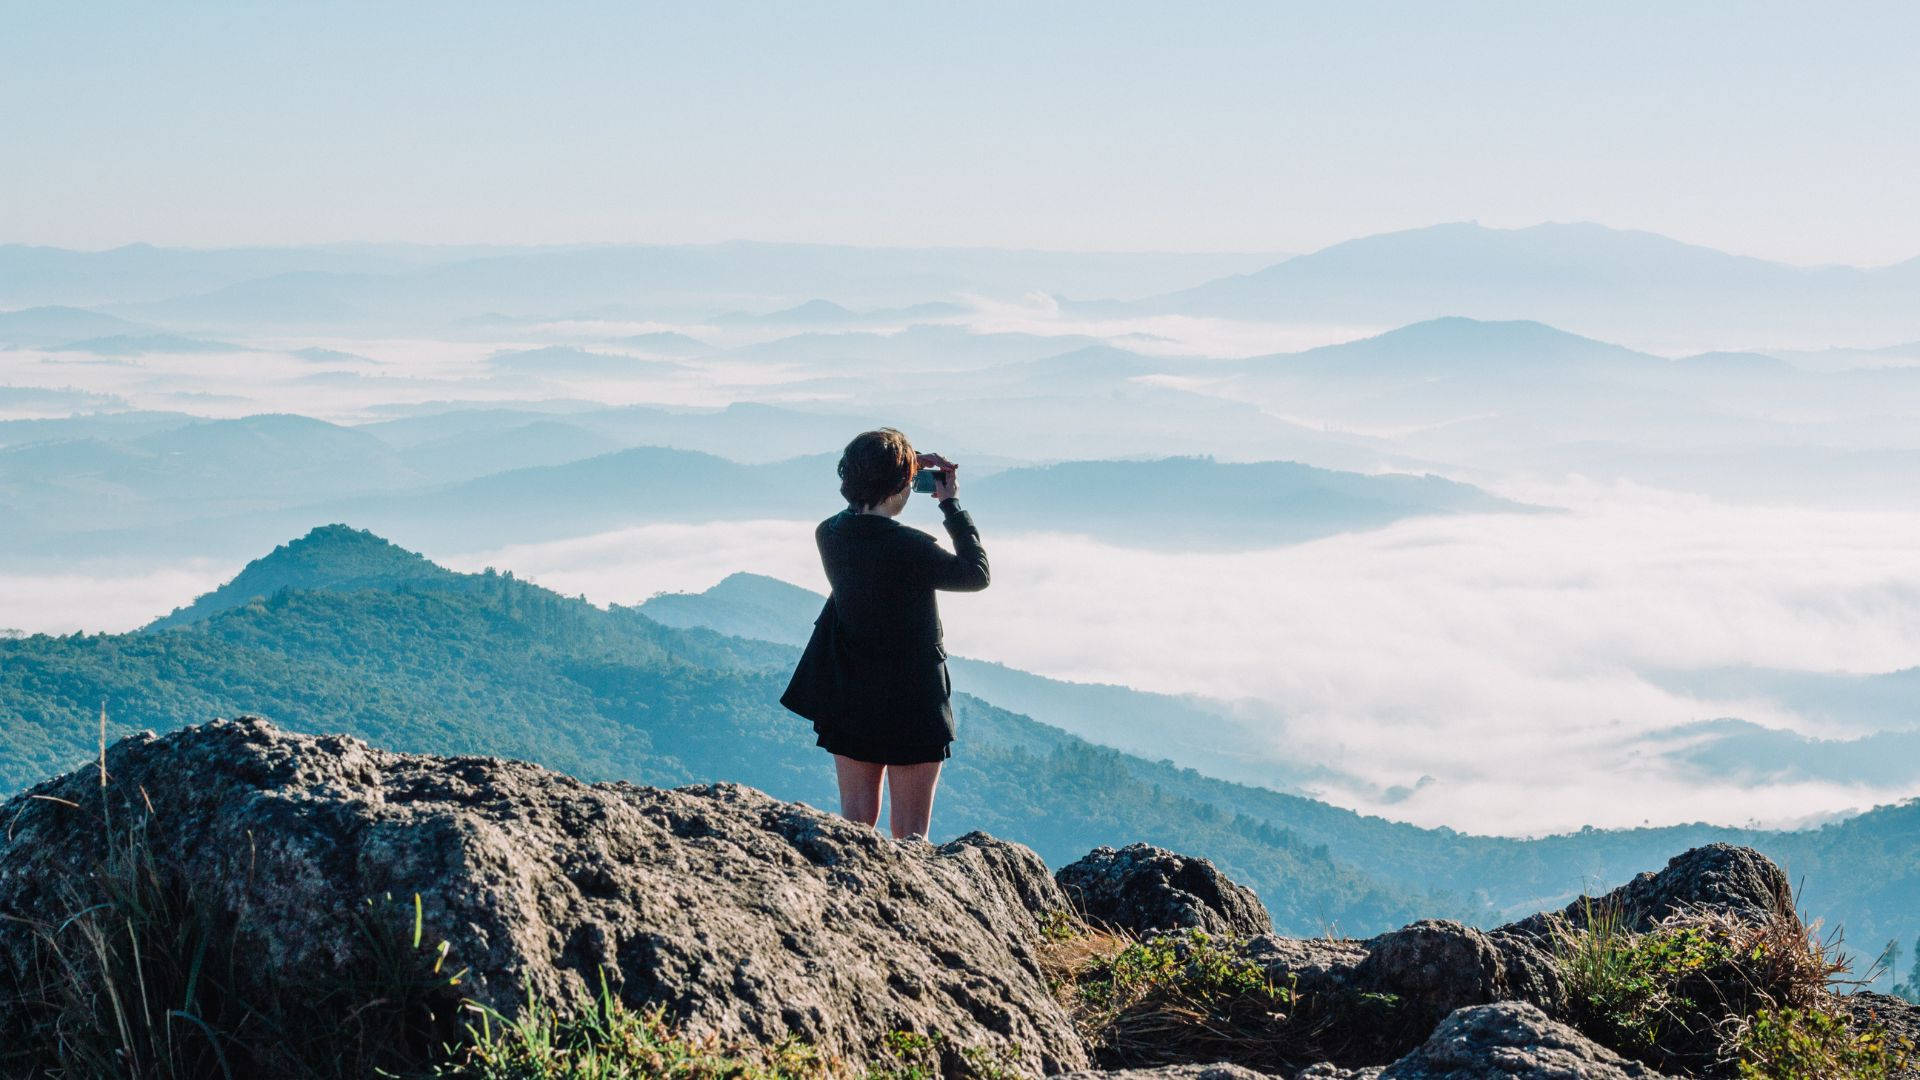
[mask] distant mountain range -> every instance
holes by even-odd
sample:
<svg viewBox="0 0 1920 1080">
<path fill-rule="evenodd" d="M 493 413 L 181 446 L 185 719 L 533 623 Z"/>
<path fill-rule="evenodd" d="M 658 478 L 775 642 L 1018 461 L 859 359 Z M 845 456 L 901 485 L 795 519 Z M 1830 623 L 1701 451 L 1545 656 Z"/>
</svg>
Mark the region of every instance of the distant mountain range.
<svg viewBox="0 0 1920 1080">
<path fill-rule="evenodd" d="M 1395 325 L 1452 314 L 1490 320 L 1535 319 L 1590 334 L 1637 340 L 1683 340 L 1711 335 L 1757 342 L 1770 336 L 1835 343 L 1882 337 L 1907 338 L 1920 331 L 1920 258 L 1885 268 L 1804 268 L 1726 253 L 1653 234 L 1578 222 L 1499 230 L 1469 223 L 1451 223 L 1354 239 L 1249 273 L 1237 274 L 1140 302 L 1142 310 L 1265 321 Z"/>
<path fill-rule="evenodd" d="M 901 307 L 856 311 L 828 300 L 817 298 L 793 307 L 766 313 L 729 312 L 713 317 L 712 323 L 724 326 L 774 326 L 847 327 L 878 324 L 898 324 L 929 319 L 950 318 L 967 314 L 974 310 L 970 305 L 941 301 L 933 301 Z"/>
<path fill-rule="evenodd" d="M 11 311 L 0 311 L 0 346 L 24 347 L 53 346 L 89 339 L 99 340 L 121 335 L 134 335 L 147 332 L 151 329 L 138 323 L 83 308 L 63 306 L 45 306 Z"/>
<path fill-rule="evenodd" d="M 774 704 L 798 650 L 789 645 L 663 625 L 638 608 L 599 609 L 498 574 L 454 574 L 357 529 L 322 527 L 252 563 L 232 582 L 137 634 L 0 639 L 0 792 L 14 789 L 88 759 L 103 699 L 115 735 L 139 727 L 167 730 L 214 716 L 257 711 L 294 730 L 349 732 L 399 749 L 522 756 L 590 778 L 673 784 L 727 778 L 832 807 L 831 776 L 805 725 Z M 1416 828 L 1102 747 L 963 693 L 957 697 L 961 741 L 945 775 L 935 826 L 944 836 L 977 827 L 1029 844 L 1056 863 L 1098 844 L 1138 838 L 1214 859 L 1229 875 L 1259 890 L 1283 932 L 1369 934 L 1417 916 L 1449 915 L 1488 924 L 1624 880 L 1667 853 L 1715 840 L 1754 844 L 1804 884 L 1802 909 L 1844 926 L 1853 949 L 1873 954 L 1886 939 L 1911 940 L 1920 906 L 1920 801 L 1887 807 L 1811 832 L 1768 832 L 1699 826 L 1576 833 L 1525 842 Z M 1060 698 L 1101 689 L 1054 684 Z"/>
<path fill-rule="evenodd" d="M 701 245 L 601 245 L 443 248 L 400 245 L 200 250 L 132 245 L 98 253 L 0 244 L 0 308 L 51 305 L 104 307 L 128 318 L 183 325 L 303 327 L 347 324 L 392 328 L 437 326 L 489 312 L 515 317 L 550 317 L 583 311 L 617 310 L 639 315 L 707 318 L 751 304 L 789 307 L 826 294 L 861 307 L 907 307 L 977 294 L 1015 298 L 1038 291 L 1084 296 L 1142 297 L 1271 263 L 1275 254 L 1074 253 L 977 249 L 866 248 L 826 245 L 733 242 Z"/>
<path fill-rule="evenodd" d="M 470 551 L 511 543 L 558 539 L 645 523 L 824 518 L 841 507 L 834 470 L 837 451 L 750 465 L 695 451 L 645 445 L 604 451 L 622 422 L 656 420 L 661 414 L 613 412 L 596 424 L 571 415 L 503 424 L 499 415 L 452 414 L 353 428 L 287 415 L 186 423 L 118 438 L 106 425 L 78 422 L 83 438 L 46 438 L 53 427 L 36 425 L 43 440 L 0 449 L 0 501 L 24 524 L 0 537 L 0 552 L 15 554 L 223 554 L 247 551 L 318 519 L 356 520 L 431 550 Z M 1433 477 L 1341 473 L 1284 462 L 1230 463 L 1194 458 L 1076 463 L 990 472 L 967 486 L 967 496 L 996 530 L 1083 531 L 1117 543 L 1152 546 L 1248 548 L 1290 543 L 1426 514 L 1526 510 L 1473 487 Z"/>
<path fill-rule="evenodd" d="M 1800 267 L 1722 252 L 1653 234 L 1586 223 L 1549 223 L 1515 230 L 1451 223 L 1354 239 L 1303 255 L 1086 254 L 965 249 L 905 249 L 759 243 L 442 248 L 384 246 L 186 250 L 134 245 L 100 253 L 0 245 L 0 308 L 63 305 L 101 308 L 116 316 L 186 328 L 358 326 L 385 331 L 449 326 L 485 313 L 510 320 L 592 314 L 701 321 L 723 326 L 841 328 L 944 319 L 981 296 L 1017 299 L 1044 292 L 1088 314 L 1180 314 L 1288 324 L 1390 326 L 1450 315 L 1492 320 L 1533 319 L 1592 335 L 1643 344 L 1803 348 L 1843 345 L 1869 347 L 1920 338 L 1920 258 L 1881 268 Z"/>
</svg>

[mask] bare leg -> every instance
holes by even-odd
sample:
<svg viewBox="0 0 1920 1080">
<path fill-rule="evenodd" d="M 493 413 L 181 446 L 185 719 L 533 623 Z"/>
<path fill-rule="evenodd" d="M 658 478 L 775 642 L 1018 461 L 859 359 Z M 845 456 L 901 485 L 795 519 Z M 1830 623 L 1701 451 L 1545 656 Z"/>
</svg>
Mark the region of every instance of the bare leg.
<svg viewBox="0 0 1920 1080">
<path fill-rule="evenodd" d="M 891 804 L 889 818 L 891 833 L 897 839 L 916 835 L 925 836 L 929 833 L 931 813 L 942 761 L 887 766 L 887 786 Z"/>
<path fill-rule="evenodd" d="M 841 801 L 841 812 L 844 817 L 871 826 L 876 825 L 880 814 L 882 781 L 887 765 L 860 761 L 836 754 L 834 758 Z"/>
</svg>

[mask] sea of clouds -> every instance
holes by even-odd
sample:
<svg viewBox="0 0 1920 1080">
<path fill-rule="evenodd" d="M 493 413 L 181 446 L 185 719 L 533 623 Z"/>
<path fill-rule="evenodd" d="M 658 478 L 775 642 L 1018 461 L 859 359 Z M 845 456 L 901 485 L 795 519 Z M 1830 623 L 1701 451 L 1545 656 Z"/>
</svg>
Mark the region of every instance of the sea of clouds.
<svg viewBox="0 0 1920 1080">
<path fill-rule="evenodd" d="M 1722 715 L 1829 739 L 1864 733 L 1811 723 L 1764 700 L 1696 700 L 1656 686 L 1642 672 L 1741 665 L 1867 674 L 1913 666 L 1920 654 L 1920 515 L 1750 509 L 1633 488 L 1546 491 L 1567 513 L 1426 518 L 1289 547 L 1234 553 L 1176 553 L 1133 550 L 1074 533 L 995 535 L 991 506 L 974 506 L 995 565 L 992 589 L 944 599 L 949 649 L 1055 677 L 1266 703 L 1284 717 L 1269 732 L 1275 759 L 1309 757 L 1366 782 L 1319 792 L 1335 801 L 1421 824 L 1503 834 L 1695 821 L 1792 825 L 1920 792 L 1920 779 L 1899 788 L 1719 780 L 1665 762 L 1646 737 Z M 491 565 L 599 602 L 636 603 L 659 591 L 698 591 L 741 569 L 825 590 L 808 522 L 758 522 L 645 526 L 570 540 L 454 555 L 446 560 L 466 570 Z"/>
</svg>

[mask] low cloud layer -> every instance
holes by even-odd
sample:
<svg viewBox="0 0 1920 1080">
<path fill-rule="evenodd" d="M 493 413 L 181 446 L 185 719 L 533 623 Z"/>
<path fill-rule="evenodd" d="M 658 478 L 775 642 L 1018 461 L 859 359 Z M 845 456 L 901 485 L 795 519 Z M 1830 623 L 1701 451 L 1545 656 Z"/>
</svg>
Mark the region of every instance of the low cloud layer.
<svg viewBox="0 0 1920 1080">
<path fill-rule="evenodd" d="M 1072 534 L 995 536 L 989 506 L 978 510 L 995 564 L 995 587 L 943 603 L 950 649 L 1063 678 L 1272 702 L 1287 719 L 1270 733 L 1275 757 L 1311 756 L 1375 786 L 1323 792 L 1332 799 L 1406 820 L 1478 831 L 1531 833 L 1577 827 L 1689 821 L 1796 824 L 1920 791 L 1813 783 L 1742 785 L 1670 766 L 1643 737 L 1708 717 L 1730 715 L 1816 735 L 1849 736 L 1759 701 L 1698 701 L 1652 685 L 1639 670 L 1743 665 L 1871 673 L 1920 662 L 1920 516 L 1737 509 L 1633 489 L 1536 492 L 1573 508 L 1563 515 L 1433 518 L 1287 548 L 1232 554 L 1155 553 L 1118 548 Z M 562 592 L 632 604 L 659 590 L 700 590 L 733 570 L 752 570 L 824 590 L 807 522 L 752 522 L 709 526 L 656 526 L 457 558 L 456 565 L 507 567 Z"/>
</svg>

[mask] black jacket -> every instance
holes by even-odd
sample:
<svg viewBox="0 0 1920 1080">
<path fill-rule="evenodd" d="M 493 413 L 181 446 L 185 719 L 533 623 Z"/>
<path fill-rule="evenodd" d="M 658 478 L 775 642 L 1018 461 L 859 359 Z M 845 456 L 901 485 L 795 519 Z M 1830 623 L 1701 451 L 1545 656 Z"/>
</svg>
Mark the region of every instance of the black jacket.
<svg viewBox="0 0 1920 1080">
<path fill-rule="evenodd" d="M 941 625 L 934 590 L 979 591 L 989 584 L 988 560 L 970 516 L 952 499 L 941 504 L 955 553 L 947 553 L 932 536 L 888 517 L 845 510 L 820 523 L 815 537 L 831 589 L 781 703 L 813 723 L 823 746 L 845 753 L 834 744 L 874 748 L 865 760 L 886 760 L 891 750 L 906 752 L 944 746 L 954 735 Z"/>
</svg>

